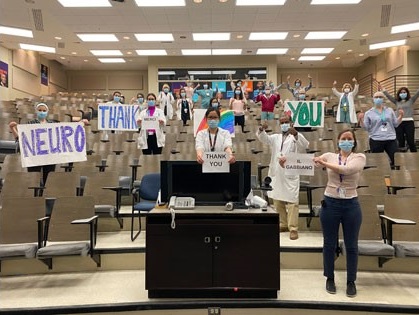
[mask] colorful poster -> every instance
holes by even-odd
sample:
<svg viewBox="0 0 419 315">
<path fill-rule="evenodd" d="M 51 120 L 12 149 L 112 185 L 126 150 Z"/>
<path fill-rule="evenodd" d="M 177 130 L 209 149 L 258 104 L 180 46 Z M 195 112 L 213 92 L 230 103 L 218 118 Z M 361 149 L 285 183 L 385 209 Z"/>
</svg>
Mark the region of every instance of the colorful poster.
<svg viewBox="0 0 419 315">
<path fill-rule="evenodd" d="M 48 86 L 48 67 L 45 65 L 41 64 L 41 84 Z"/>
<path fill-rule="evenodd" d="M 86 161 L 86 137 L 83 122 L 77 123 L 62 123 L 32 124 L 18 125 L 19 144 L 21 157 L 22 167 L 27 167 L 54 164 L 74 162 Z"/>
<path fill-rule="evenodd" d="M 284 113 L 288 114 L 291 118 L 294 124 L 294 127 L 309 127 L 320 128 L 324 126 L 324 101 L 286 101 L 284 108 Z"/>
<path fill-rule="evenodd" d="M 8 64 L 1 61 L 0 62 L 0 86 L 3 87 L 8 87 Z"/>
<path fill-rule="evenodd" d="M 218 86 L 218 91 L 220 92 L 224 92 L 222 93 L 226 92 L 226 82 L 224 81 L 221 81 L 217 82 Z"/>
<path fill-rule="evenodd" d="M 232 110 L 223 110 L 225 111 L 221 111 L 221 118 L 219 126 L 221 128 L 229 131 L 232 137 L 234 137 L 234 114 Z M 194 135 L 196 138 L 196 134 L 201 130 L 208 128 L 207 121 L 206 123 L 205 115 L 206 109 L 195 109 L 194 112 L 193 123 L 194 121 Z"/>
</svg>

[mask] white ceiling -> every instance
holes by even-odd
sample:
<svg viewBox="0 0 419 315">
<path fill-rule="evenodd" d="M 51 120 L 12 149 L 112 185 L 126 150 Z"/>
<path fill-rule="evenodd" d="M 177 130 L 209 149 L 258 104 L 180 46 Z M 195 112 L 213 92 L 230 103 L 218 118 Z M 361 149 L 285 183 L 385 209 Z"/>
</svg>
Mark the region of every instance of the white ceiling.
<svg viewBox="0 0 419 315">
<path fill-rule="evenodd" d="M 310 5 L 311 0 L 289 0 L 282 6 L 237 7 L 234 0 L 221 3 L 217 0 L 204 0 L 199 5 L 190 0 L 186 0 L 186 7 L 168 8 L 138 8 L 133 0 L 126 0 L 122 3 L 110 0 L 112 8 L 64 8 L 55 0 L 0 0 L 0 25 L 30 29 L 34 31 L 34 39 L 0 34 L 0 45 L 10 49 L 19 49 L 19 42 L 56 47 L 57 54 L 43 54 L 46 58 L 59 61 L 69 69 L 77 70 L 100 69 L 147 69 L 148 58 L 137 56 L 135 49 L 166 49 L 169 56 L 181 56 L 181 48 L 243 48 L 242 55 L 255 55 L 258 48 L 290 48 L 285 56 L 277 56 L 278 68 L 319 67 L 357 67 L 368 57 L 378 55 L 380 51 L 369 51 L 368 44 L 408 38 L 407 45 L 414 50 L 419 50 L 419 31 L 390 35 L 391 26 L 410 23 L 419 22 L 419 0 L 363 0 L 359 5 L 326 5 L 314 6 Z M 102 64 L 90 53 L 90 49 L 121 49 L 127 62 L 123 64 Z M 298 58 L 303 48 L 335 48 L 323 61 L 299 63 Z M 108 43 L 84 43 L 75 35 L 79 33 L 115 33 L 120 42 Z M 192 41 L 192 32 L 231 32 L 231 41 L 197 42 Z M 303 40 L 308 31 L 334 31 L 348 31 L 342 40 Z M 272 32 L 283 31 L 289 32 L 288 37 L 281 41 L 248 41 L 250 32 Z M 135 38 L 134 33 L 173 33 L 174 42 L 138 42 Z M 380 27 L 383 5 L 391 5 L 388 26 Z M 36 30 L 34 12 L 42 18 L 43 30 Z M 59 43 L 64 43 L 66 48 L 58 48 Z M 243 39 L 238 39 L 236 35 L 243 35 Z M 62 40 L 55 40 L 56 36 L 62 37 Z M 361 37 L 365 33 L 369 33 L 368 37 Z M 131 39 L 122 39 L 125 35 Z M 294 38 L 297 33 L 300 37 Z"/>
</svg>

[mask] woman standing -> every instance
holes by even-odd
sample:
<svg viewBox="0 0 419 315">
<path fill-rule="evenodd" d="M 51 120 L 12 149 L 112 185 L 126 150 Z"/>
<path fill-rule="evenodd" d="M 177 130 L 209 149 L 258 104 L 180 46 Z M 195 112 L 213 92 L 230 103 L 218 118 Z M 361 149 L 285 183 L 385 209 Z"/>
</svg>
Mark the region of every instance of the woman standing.
<svg viewBox="0 0 419 315">
<path fill-rule="evenodd" d="M 221 115 L 219 110 L 215 108 L 210 108 L 206 111 L 205 115 L 206 121 L 207 119 L 208 128 L 202 130 L 197 133 L 196 140 L 196 146 L 197 162 L 202 164 L 204 161 L 204 152 L 220 152 L 225 151 L 229 156 L 228 163 L 233 163 L 236 161 L 234 156 L 232 152 L 232 143 L 231 136 L 228 130 L 225 130 L 219 127 L 218 126 L 220 121 Z"/>
<path fill-rule="evenodd" d="M 378 87 L 390 101 L 396 105 L 398 109 L 402 109 L 404 113 L 402 121 L 396 128 L 396 136 L 398 143 L 399 148 L 405 148 L 406 141 L 411 153 L 412 152 L 417 152 L 414 138 L 415 130 L 413 115 L 413 106 L 415 102 L 419 96 L 419 90 L 411 97 L 409 89 L 406 87 L 401 87 L 397 92 L 396 97 L 391 96 L 385 89 L 381 89 L 381 84 Z"/>
<path fill-rule="evenodd" d="M 160 106 L 160 108 L 163 112 L 167 119 L 172 119 L 173 117 L 173 105 L 175 101 L 175 100 L 171 92 L 170 93 L 170 88 L 168 84 L 164 83 L 162 89 L 163 89 L 159 94 L 157 101 Z"/>
<path fill-rule="evenodd" d="M 329 152 L 314 158 L 315 165 L 326 168 L 328 176 L 328 180 L 324 195 L 320 217 L 322 228 L 324 241 L 323 246 L 323 254 L 324 276 L 327 278 L 326 283 L 326 291 L 331 294 L 336 294 L 336 287 L 334 279 L 334 263 L 338 237 L 339 225 L 342 224 L 344 241 L 347 253 L 346 257 L 347 269 L 347 282 L 346 295 L 349 297 L 355 297 L 357 293 L 355 283 L 357 274 L 358 254 L 358 237 L 362 219 L 362 214 L 356 191 L 361 172 L 365 166 L 366 158 L 364 154 L 354 152 L 357 144 L 355 135 L 352 130 L 344 130 L 338 136 L 338 145 L 339 149 L 338 153 L 333 153 Z"/>
<path fill-rule="evenodd" d="M 187 94 L 185 88 L 181 88 L 180 91 L 180 99 L 177 100 L 177 106 L 176 104 L 177 110 L 177 115 L 178 119 L 183 121 L 183 125 L 185 126 L 187 121 L 192 120 L 193 114 L 192 116 L 193 110 L 193 105 L 191 99 L 187 98 Z"/>
<path fill-rule="evenodd" d="M 242 89 L 240 87 L 236 87 L 234 91 L 234 97 L 230 99 L 229 106 L 230 109 L 233 110 L 234 114 L 235 121 L 235 125 L 240 125 L 243 133 L 244 132 L 245 118 L 246 103 L 246 99 L 244 98 Z"/>
<path fill-rule="evenodd" d="M 133 105 L 137 105 L 139 106 L 139 110 L 138 111 L 140 112 L 146 108 L 147 106 L 144 101 L 144 95 L 142 93 L 138 93 L 136 98 L 132 98 L 130 104 Z"/>
<path fill-rule="evenodd" d="M 309 80 L 309 85 L 304 87 L 302 86 L 302 82 L 300 78 L 296 79 L 294 83 L 294 87 L 291 87 L 290 84 L 289 79 L 290 81 L 290 76 L 287 77 L 287 88 L 292 94 L 294 98 L 294 100 L 299 100 L 300 89 L 304 89 L 305 91 L 306 92 L 312 88 L 312 78 L 309 74 L 308 76 Z"/>
<path fill-rule="evenodd" d="M 144 155 L 161 154 L 163 148 L 165 144 L 165 135 L 163 131 L 164 126 L 166 122 L 165 116 L 162 110 L 156 107 L 156 95 L 150 92 L 147 96 L 147 108 L 140 112 L 137 119 L 137 123 L 141 130 L 139 134 L 138 141 L 138 148 L 141 149 Z M 148 117 L 156 117 L 159 125 L 156 129 L 151 129 L 141 128 L 142 121 Z"/>
<path fill-rule="evenodd" d="M 356 124 L 357 120 L 354 99 L 357 94 L 359 89 L 359 85 L 355 77 L 351 80 L 354 82 L 354 86 L 353 90 L 350 83 L 344 83 L 342 89 L 342 93 L 337 91 L 336 87 L 337 81 L 334 81 L 332 90 L 333 94 L 339 97 L 339 101 L 338 106 L 336 120 L 338 122 L 347 123 L 351 123 Z"/>
</svg>

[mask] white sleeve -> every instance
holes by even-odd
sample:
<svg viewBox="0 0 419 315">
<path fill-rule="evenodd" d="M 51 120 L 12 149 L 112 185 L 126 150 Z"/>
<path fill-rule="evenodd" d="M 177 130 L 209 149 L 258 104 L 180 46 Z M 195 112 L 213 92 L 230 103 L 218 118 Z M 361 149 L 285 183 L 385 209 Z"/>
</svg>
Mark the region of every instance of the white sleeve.
<svg viewBox="0 0 419 315">
<path fill-rule="evenodd" d="M 198 132 L 195 141 L 195 149 L 197 150 L 199 149 L 204 151 L 205 149 L 204 143 L 205 139 L 203 130 L 202 130 Z"/>
</svg>

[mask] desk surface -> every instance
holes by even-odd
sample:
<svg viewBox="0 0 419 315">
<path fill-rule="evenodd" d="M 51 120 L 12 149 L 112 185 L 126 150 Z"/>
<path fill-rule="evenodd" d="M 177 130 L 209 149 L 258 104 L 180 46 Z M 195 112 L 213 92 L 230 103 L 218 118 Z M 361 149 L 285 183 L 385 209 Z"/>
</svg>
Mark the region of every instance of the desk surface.
<svg viewBox="0 0 419 315">
<path fill-rule="evenodd" d="M 244 215 L 242 214 L 261 215 L 268 215 L 270 216 L 277 213 L 272 207 L 268 207 L 266 211 L 262 211 L 261 209 L 242 209 L 226 210 L 224 206 L 197 206 L 191 210 L 175 210 L 175 214 L 187 215 L 192 214 L 196 215 L 197 214 L 207 214 L 232 215 L 239 214 Z M 167 207 L 157 207 L 150 211 L 149 215 L 159 215 L 164 214 L 166 215 L 171 213 Z"/>
</svg>

